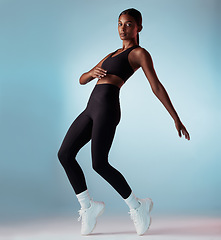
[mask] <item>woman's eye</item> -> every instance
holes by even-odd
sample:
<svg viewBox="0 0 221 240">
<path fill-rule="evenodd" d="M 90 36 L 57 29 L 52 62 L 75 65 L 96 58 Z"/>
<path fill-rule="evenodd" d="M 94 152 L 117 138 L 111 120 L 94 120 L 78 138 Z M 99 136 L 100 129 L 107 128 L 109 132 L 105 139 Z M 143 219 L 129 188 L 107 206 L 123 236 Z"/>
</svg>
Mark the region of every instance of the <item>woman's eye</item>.
<svg viewBox="0 0 221 240">
<path fill-rule="evenodd" d="M 127 24 L 127 26 L 131 26 L 131 24 Z M 119 23 L 118 23 L 119 26 L 123 24 Z"/>
</svg>

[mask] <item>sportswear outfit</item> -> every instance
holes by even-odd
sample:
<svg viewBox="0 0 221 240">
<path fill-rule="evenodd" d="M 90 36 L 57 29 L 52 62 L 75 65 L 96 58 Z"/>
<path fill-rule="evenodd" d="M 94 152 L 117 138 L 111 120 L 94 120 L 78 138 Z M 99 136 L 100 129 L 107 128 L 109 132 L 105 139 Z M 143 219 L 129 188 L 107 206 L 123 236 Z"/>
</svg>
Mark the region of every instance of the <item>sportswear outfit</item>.
<svg viewBox="0 0 221 240">
<path fill-rule="evenodd" d="M 118 86 L 107 83 L 102 84 L 96 84 L 90 95 L 86 108 L 78 116 L 73 122 L 69 128 L 64 138 L 58 153 L 58 157 L 63 167 L 72 186 L 81 205 L 81 209 L 79 212 L 81 220 L 82 217 L 82 234 L 89 234 L 94 228 L 96 224 L 96 218 L 102 214 L 104 210 L 104 202 L 96 202 L 91 199 L 88 193 L 86 182 L 82 169 L 76 160 L 76 155 L 83 146 L 91 140 L 92 168 L 100 175 L 119 193 L 131 209 L 130 214 L 133 216 L 137 216 L 138 213 L 133 211 L 135 209 L 139 209 L 146 204 L 137 198 L 136 198 L 126 180 L 122 174 L 108 162 L 108 154 L 113 141 L 117 125 L 119 124 L 121 116 L 120 103 L 119 99 L 120 89 Z M 135 48 L 139 47 L 139 45 L 135 45 L 112 57 L 117 50 L 110 55 L 102 64 L 103 69 L 107 70 L 107 74 L 117 75 L 125 82 L 134 72 L 128 61 L 128 54 Z M 88 220 L 90 215 L 93 220 Z M 150 212 L 152 207 L 148 207 Z M 133 220 L 137 217 L 131 217 Z M 145 227 L 150 225 L 146 223 Z M 138 230 L 142 232 L 144 230 Z"/>
</svg>

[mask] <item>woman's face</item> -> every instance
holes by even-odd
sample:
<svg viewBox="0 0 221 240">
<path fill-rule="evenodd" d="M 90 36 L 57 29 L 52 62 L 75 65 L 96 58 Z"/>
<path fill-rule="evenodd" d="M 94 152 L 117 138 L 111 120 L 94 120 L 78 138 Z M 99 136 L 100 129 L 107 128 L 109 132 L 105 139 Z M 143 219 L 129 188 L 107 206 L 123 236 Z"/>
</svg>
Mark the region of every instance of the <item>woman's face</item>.
<svg viewBox="0 0 221 240">
<path fill-rule="evenodd" d="M 118 29 L 119 35 L 122 40 L 127 40 L 135 38 L 136 40 L 137 32 L 138 28 L 136 23 L 133 17 L 127 14 L 124 14 L 120 16 L 118 20 Z"/>
</svg>

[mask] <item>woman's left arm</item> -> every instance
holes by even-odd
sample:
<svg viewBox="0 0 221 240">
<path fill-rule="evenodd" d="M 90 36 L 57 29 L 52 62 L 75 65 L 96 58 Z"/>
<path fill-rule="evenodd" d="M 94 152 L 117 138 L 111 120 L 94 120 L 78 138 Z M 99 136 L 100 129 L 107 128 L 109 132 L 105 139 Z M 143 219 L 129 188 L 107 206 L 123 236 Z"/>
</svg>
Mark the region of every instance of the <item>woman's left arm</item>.
<svg viewBox="0 0 221 240">
<path fill-rule="evenodd" d="M 178 134 L 181 138 L 181 131 L 182 133 L 186 139 L 190 140 L 190 137 L 188 132 L 185 127 L 182 123 L 170 100 L 170 99 L 164 87 L 158 78 L 154 68 L 152 59 L 150 53 L 143 48 L 139 48 L 139 51 L 136 52 L 135 60 L 142 68 L 151 86 L 153 92 L 156 96 L 162 103 L 165 107 L 173 119 L 175 123 L 175 126 L 178 132 Z"/>
</svg>

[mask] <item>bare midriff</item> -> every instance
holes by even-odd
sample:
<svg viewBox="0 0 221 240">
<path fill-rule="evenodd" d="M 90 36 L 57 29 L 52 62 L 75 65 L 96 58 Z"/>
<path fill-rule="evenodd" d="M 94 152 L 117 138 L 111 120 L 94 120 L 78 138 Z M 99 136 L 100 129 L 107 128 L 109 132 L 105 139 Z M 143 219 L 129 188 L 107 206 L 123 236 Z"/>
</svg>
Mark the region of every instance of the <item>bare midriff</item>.
<svg viewBox="0 0 221 240">
<path fill-rule="evenodd" d="M 121 88 L 121 87 L 124 83 L 124 81 L 119 77 L 115 75 L 109 74 L 107 74 L 107 75 L 98 80 L 96 84 L 110 84 L 115 85 L 120 88 Z"/>
</svg>

